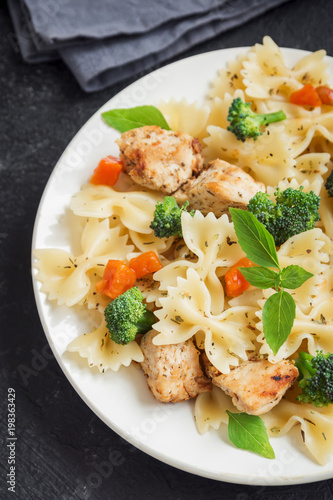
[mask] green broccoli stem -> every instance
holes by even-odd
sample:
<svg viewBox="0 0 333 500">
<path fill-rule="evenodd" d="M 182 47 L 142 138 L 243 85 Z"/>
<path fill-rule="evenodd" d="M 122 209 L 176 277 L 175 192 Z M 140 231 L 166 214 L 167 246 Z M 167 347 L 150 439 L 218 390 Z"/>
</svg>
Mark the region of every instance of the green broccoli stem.
<svg viewBox="0 0 333 500">
<path fill-rule="evenodd" d="M 156 318 L 154 314 L 150 311 L 146 310 L 143 314 L 138 321 L 135 322 L 136 328 L 137 326 L 138 332 L 136 333 L 142 334 L 140 333 L 145 333 L 149 330 L 150 330 L 153 324 L 156 323 Z"/>
<path fill-rule="evenodd" d="M 260 124 L 262 125 L 266 125 L 275 122 L 281 121 L 286 119 L 286 117 L 285 113 L 281 110 L 280 111 L 264 114 L 256 114 L 255 117 L 256 119 L 260 119 Z"/>
<path fill-rule="evenodd" d="M 300 357 L 295 360 L 295 365 L 298 369 L 301 377 L 306 379 L 315 375 L 317 370 L 312 365 L 312 361 L 313 357 L 311 354 L 304 352 L 300 352 L 299 356 Z"/>
</svg>

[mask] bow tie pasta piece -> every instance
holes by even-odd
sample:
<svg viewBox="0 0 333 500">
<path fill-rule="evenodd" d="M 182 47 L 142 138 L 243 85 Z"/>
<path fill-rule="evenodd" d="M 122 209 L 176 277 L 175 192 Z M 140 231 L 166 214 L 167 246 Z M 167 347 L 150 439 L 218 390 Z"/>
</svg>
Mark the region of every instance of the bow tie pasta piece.
<svg viewBox="0 0 333 500">
<path fill-rule="evenodd" d="M 228 299 L 228 306 L 230 307 L 241 306 L 245 306 L 258 307 L 258 301 L 264 299 L 264 290 L 254 287 L 250 287 L 249 289 L 244 291 L 243 293 L 236 297 Z"/>
<path fill-rule="evenodd" d="M 324 272 L 322 274 L 322 283 L 318 286 L 317 295 L 313 299 L 313 308 L 315 308 L 323 302 L 328 301 L 332 298 L 333 282 L 333 266 L 331 265 L 329 266 L 325 266 Z"/>
<path fill-rule="evenodd" d="M 333 253 L 333 243 L 327 235 L 319 228 L 315 228 L 294 236 L 285 242 L 278 251 L 279 262 L 283 268 L 292 263 L 302 266 L 301 262 L 305 262 L 305 269 L 316 274 L 320 273 L 323 269 L 322 265 L 330 262 L 330 257 Z"/>
<path fill-rule="evenodd" d="M 50 300 L 57 300 L 59 305 L 65 304 L 69 307 L 82 302 L 90 295 L 90 299 L 93 292 L 91 288 L 91 276 L 95 275 L 102 278 L 105 266 L 109 259 L 123 259 L 134 249 L 133 245 L 127 245 L 128 235 L 120 236 L 120 227 L 110 228 L 107 219 L 100 222 L 96 219 L 88 219 L 81 237 L 82 254 L 76 257 L 67 251 L 59 249 L 37 249 L 34 254 L 37 259 L 36 267 L 38 271 L 37 278 L 42 284 L 41 291 L 47 293 Z"/>
<path fill-rule="evenodd" d="M 292 188 L 298 190 L 302 185 L 304 192 L 308 193 L 312 191 L 317 195 L 319 195 L 323 185 L 323 179 L 318 178 L 314 180 L 310 183 L 308 179 L 303 180 L 301 184 L 294 178 L 289 181 L 285 179 L 279 182 L 279 184 L 275 187 L 267 186 L 267 192 L 270 196 L 273 202 L 275 200 L 274 193 L 278 187 L 282 192 L 288 188 Z M 304 165 L 306 165 L 308 161 L 312 162 L 311 157 L 316 155 L 304 155 L 304 157 L 310 157 L 304 161 Z"/>
<path fill-rule="evenodd" d="M 142 362 L 144 358 L 139 346 L 134 340 L 125 345 L 117 344 L 111 340 L 104 318 L 99 327 L 89 333 L 81 335 L 72 341 L 67 347 L 67 351 L 72 352 L 78 352 L 80 356 L 87 359 L 89 367 L 96 366 L 99 371 L 103 373 L 108 370 L 117 371 L 122 365 L 129 366 L 132 361 Z"/>
<path fill-rule="evenodd" d="M 318 228 L 298 234 L 286 241 L 280 248 L 278 252 L 279 261 L 282 268 L 291 265 L 298 265 L 315 275 L 300 287 L 290 291 L 296 303 L 296 318 L 290 334 L 286 341 L 280 348 L 275 357 L 261 332 L 257 339 L 261 345 L 260 353 L 268 355 L 269 361 L 276 362 L 293 355 L 300 346 L 303 340 L 307 339 L 309 351 L 314 355 L 317 348 L 331 352 L 331 337 L 333 325 L 333 312 L 331 294 L 328 288 L 332 280 L 332 267 L 328 264 L 333 253 L 333 242 Z M 265 299 L 274 292 L 270 289 L 263 292 Z M 262 322 L 258 322 L 257 329 L 262 332 Z M 259 300 L 258 304 L 263 308 L 265 300 Z M 262 310 L 256 314 L 261 318 Z"/>
<path fill-rule="evenodd" d="M 208 162 L 219 158 L 232 164 L 250 171 L 255 180 L 263 182 L 266 184 L 276 184 L 281 180 L 285 178 L 293 177 L 293 171 L 295 163 L 289 144 L 290 139 L 286 133 L 284 125 L 272 124 L 258 137 L 256 141 L 250 139 L 243 142 L 237 139 L 234 133 L 227 130 L 229 123 L 227 119 L 230 106 L 234 98 L 240 97 L 244 101 L 244 94 L 241 90 L 237 90 L 234 96 L 226 93 L 223 100 L 218 98 L 214 100 L 208 120 L 208 125 L 207 130 L 210 135 L 203 140 L 206 146 L 203 150 L 203 155 Z"/>
<path fill-rule="evenodd" d="M 229 125 L 228 117 L 229 113 L 229 109 L 233 99 L 240 98 L 245 102 L 245 97 L 243 91 L 237 90 L 233 96 L 228 92 L 225 94 L 223 99 L 218 97 L 214 98 L 211 104 L 209 116 L 207 122 L 207 127 L 213 125 L 222 128 L 226 130 Z M 230 133 L 230 137 L 234 136 L 234 134 L 228 131 L 228 136 Z M 212 160 L 216 158 L 215 156 Z"/>
<path fill-rule="evenodd" d="M 195 267 L 203 280 L 213 269 L 215 273 L 217 267 L 224 267 L 226 270 L 244 255 L 237 240 L 233 224 L 225 213 L 217 219 L 211 211 L 205 216 L 197 210 L 193 218 L 187 213 L 182 213 L 182 220 L 183 238 L 189 250 L 199 257 Z"/>
<path fill-rule="evenodd" d="M 316 408 L 311 405 L 301 405 L 293 399 L 292 391 L 289 391 L 277 406 L 261 416 L 268 431 L 269 436 L 273 438 L 287 434 L 294 426 L 299 426 L 300 432 L 300 439 L 303 444 L 318 462 L 323 465 L 326 463 L 333 445 L 333 406 L 320 408 Z M 235 409 L 230 398 L 220 389 L 215 386 L 211 392 L 199 394 L 196 400 L 194 412 L 197 428 L 200 434 L 207 432 L 210 428 L 217 429 L 223 424 L 228 424 L 227 410 L 233 412 Z"/>
<path fill-rule="evenodd" d="M 313 140 L 319 136 L 324 144 L 325 141 L 333 143 L 333 112 L 321 113 L 318 107 L 313 111 L 309 112 L 307 117 L 288 118 L 284 124 L 286 133 L 289 139 L 290 147 L 291 148 L 293 157 L 296 157 L 304 152 L 311 144 Z"/>
<path fill-rule="evenodd" d="M 317 304 L 307 317 L 300 314 L 295 323 L 295 327 L 301 330 L 301 328 L 311 330 L 311 337 L 308 338 L 308 349 L 310 354 L 315 355 L 317 350 L 322 350 L 325 352 L 331 352 L 332 346 L 333 317 L 332 300 L 328 299 L 320 301 L 322 303 Z M 310 321 L 312 324 L 310 328 L 309 325 Z"/>
<path fill-rule="evenodd" d="M 223 310 L 224 304 L 224 291 L 219 277 L 225 273 L 227 269 L 240 259 L 244 255 L 237 241 L 233 225 L 229 220 L 226 214 L 217 219 L 213 213 L 203 216 L 198 210 L 193 217 L 188 213 L 182 213 L 182 225 L 183 237 L 187 248 L 197 259 L 190 260 L 186 258 L 172 261 L 154 275 L 154 279 L 160 281 L 160 290 L 165 291 L 171 286 L 176 286 L 178 277 L 186 278 L 187 270 L 190 268 L 194 269 L 203 281 L 210 294 L 211 313 L 218 314 Z"/>
<path fill-rule="evenodd" d="M 246 170 L 250 169 L 250 174 L 256 181 L 260 181 L 267 185 L 275 185 L 285 178 L 292 178 L 294 175 L 294 169 L 295 161 L 288 145 L 289 140 L 284 131 L 284 126 L 275 126 L 270 129 L 266 128 L 264 132 L 256 141 L 250 140 L 244 142 L 238 141 L 234 134 L 222 128 L 212 125 L 208 127 L 209 137 L 203 140 L 207 147 L 202 151 L 208 162 L 218 158 L 230 163 Z"/>
<path fill-rule="evenodd" d="M 319 191 L 315 194 L 319 194 L 321 187 L 323 183 L 323 175 L 327 172 L 328 168 L 326 166 L 330 159 L 330 155 L 327 153 L 312 153 L 308 154 L 304 154 L 296 158 L 295 173 L 295 179 L 300 186 L 304 181 L 308 181 L 310 185 L 311 184 L 316 182 L 319 186 Z"/>
<path fill-rule="evenodd" d="M 177 278 L 177 286 L 168 288 L 168 296 L 160 299 L 161 309 L 154 311 L 159 320 L 153 327 L 160 333 L 155 337 L 153 342 L 157 345 L 172 344 L 186 341 L 198 332 L 205 332 L 205 350 L 210 361 L 221 373 L 229 373 L 231 366 L 238 366 L 239 359 L 248 360 L 247 351 L 254 351 L 255 327 L 255 313 L 258 308 L 238 307 L 227 309 L 218 315 L 211 314 L 211 296 L 205 284 L 194 269 L 188 268 L 185 278 Z"/>
<path fill-rule="evenodd" d="M 226 411 L 234 412 L 235 408 L 230 397 L 221 389 L 214 386 L 211 392 L 201 393 L 196 399 L 194 413 L 196 425 L 200 434 L 204 434 L 211 428 L 216 430 L 220 427 L 221 423 L 228 424 L 228 416 Z"/>
<path fill-rule="evenodd" d="M 332 340 L 333 318 L 332 301 L 328 299 L 315 308 L 307 315 L 302 312 L 300 308 L 296 306 L 296 317 L 290 334 L 288 338 L 280 348 L 277 354 L 274 356 L 266 341 L 263 333 L 260 333 L 257 338 L 258 343 L 261 344 L 260 354 L 267 355 L 270 362 L 274 363 L 290 357 L 290 356 L 297 357 L 296 353 L 305 339 L 307 342 L 307 349 L 312 355 L 316 355 L 316 350 L 322 349 L 326 352 L 331 352 Z M 262 321 L 256 324 L 257 329 L 262 331 Z M 263 300 L 258 303 L 263 308 L 265 301 Z M 262 315 L 262 310 L 256 314 L 260 319 Z"/>
<path fill-rule="evenodd" d="M 122 223 L 127 228 L 140 233 L 148 234 L 152 233 L 152 229 L 149 227 L 153 217 L 156 203 L 163 198 L 161 193 L 157 192 L 149 192 L 141 191 L 124 193 L 116 191 L 110 187 L 105 186 L 86 184 L 80 192 L 73 196 L 71 203 L 71 208 L 76 215 L 88 217 L 104 218 L 112 216 L 119 216 Z"/>
<path fill-rule="evenodd" d="M 98 310 L 103 314 L 105 308 L 110 301 L 109 297 L 96 291 L 96 284 L 100 281 L 102 277 L 100 273 L 104 271 L 105 266 L 98 266 L 97 273 L 95 267 L 90 270 L 86 271 L 86 275 L 89 282 L 89 288 L 86 293 L 82 298 L 77 304 L 81 306 L 85 306 L 89 309 L 93 309 Z"/>
<path fill-rule="evenodd" d="M 159 290 L 159 282 L 154 279 L 152 275 L 147 275 L 137 280 L 136 285 L 141 292 L 147 304 L 154 303 L 158 306 L 160 298 L 166 295 L 166 292 Z"/>
<path fill-rule="evenodd" d="M 240 71 L 243 78 L 243 83 L 246 88 L 245 93 L 251 98 L 264 99 L 280 97 L 281 95 L 290 93 L 301 88 L 304 83 L 311 83 L 315 86 L 325 84 L 328 80 L 328 74 L 327 72 L 328 64 L 324 59 L 326 52 L 322 50 L 307 55 L 297 62 L 295 66 L 291 69 L 286 66 L 283 55 L 281 50 L 269 36 L 265 36 L 263 40 L 263 44 L 256 44 L 253 49 L 248 54 L 248 58 L 243 63 L 244 69 Z"/>
<path fill-rule="evenodd" d="M 278 254 L 279 261 L 282 267 L 294 264 L 298 265 L 315 275 L 308 280 L 300 287 L 291 292 L 296 302 L 304 312 L 308 312 L 313 303 L 313 299 L 319 295 L 325 276 L 329 272 L 330 266 L 329 267 L 330 258 L 333 253 L 333 243 L 327 235 L 319 228 L 315 228 L 296 235 L 285 242 L 279 249 Z"/>
<path fill-rule="evenodd" d="M 172 130 L 186 132 L 194 138 L 199 138 L 201 141 L 207 134 L 206 129 L 207 121 L 210 110 L 208 106 L 197 103 L 190 103 L 184 98 L 178 101 L 173 98 L 168 101 L 160 101 L 158 105 L 159 110 L 162 112 L 167 122 Z"/>
<path fill-rule="evenodd" d="M 230 60 L 227 64 L 226 68 L 221 68 L 218 72 L 218 76 L 213 79 L 211 83 L 211 87 L 208 93 L 208 97 L 213 99 L 216 97 L 223 98 L 226 93 L 228 93 L 234 96 L 235 92 L 238 90 L 244 91 L 246 87 L 243 83 L 243 80 L 241 74 L 241 70 L 243 69 L 243 65 L 244 61 L 248 59 L 248 54 L 241 54 L 234 60 Z"/>
<path fill-rule="evenodd" d="M 133 250 L 133 246 L 128 244 L 127 245 L 128 236 L 123 234 L 122 235 L 121 226 L 109 227 L 109 221 L 106 219 L 98 221 L 98 219 L 90 218 L 87 221 L 82 233 L 81 240 L 82 255 L 76 258 L 76 263 L 77 265 L 95 256 L 104 255 L 112 253 L 114 259 L 123 259 L 125 254 Z"/>
<path fill-rule="evenodd" d="M 288 433 L 293 426 L 300 426 L 300 438 L 303 444 L 313 456 L 319 464 L 324 465 L 327 461 L 333 445 L 333 404 L 328 407 L 318 408 L 311 405 L 301 405 L 293 401 L 287 400 L 292 397 L 291 392 L 286 395 L 288 399 L 283 399 L 279 404 L 269 412 L 261 416 L 271 437 L 284 435 Z"/>
<path fill-rule="evenodd" d="M 129 229 L 129 235 L 131 240 L 137 249 L 138 249 L 142 252 L 145 252 L 149 250 L 155 251 L 158 254 L 163 253 L 170 249 L 173 243 L 175 238 L 173 236 L 169 238 L 161 238 L 155 237 L 153 229 L 150 233 L 143 233 L 133 230 Z"/>
</svg>

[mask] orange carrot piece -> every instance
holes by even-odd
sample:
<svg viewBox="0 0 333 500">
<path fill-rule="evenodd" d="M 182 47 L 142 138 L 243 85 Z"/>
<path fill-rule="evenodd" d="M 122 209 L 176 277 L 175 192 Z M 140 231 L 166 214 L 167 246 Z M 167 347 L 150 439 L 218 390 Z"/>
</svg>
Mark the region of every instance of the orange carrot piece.
<svg viewBox="0 0 333 500">
<path fill-rule="evenodd" d="M 308 105 L 314 107 L 321 106 L 322 102 L 315 88 L 312 84 L 308 83 L 301 88 L 297 91 L 293 92 L 290 96 L 290 102 L 294 104 L 301 105 Z"/>
<path fill-rule="evenodd" d="M 326 86 L 317 86 L 316 89 L 318 95 L 321 100 L 322 104 L 329 105 L 333 105 L 333 90 Z"/>
<path fill-rule="evenodd" d="M 236 297 L 242 294 L 245 290 L 249 288 L 250 284 L 244 277 L 239 270 L 238 267 L 253 267 L 254 263 L 245 257 L 238 261 L 235 265 L 231 267 L 225 276 L 226 291 L 226 295 L 230 297 Z"/>
<path fill-rule="evenodd" d="M 162 268 L 162 265 L 157 255 L 154 251 L 149 251 L 142 254 L 137 257 L 131 259 L 129 263 L 129 267 L 134 270 L 137 278 L 138 279 L 142 277 L 147 274 L 155 272 Z"/>
<path fill-rule="evenodd" d="M 118 158 L 112 156 L 108 156 L 101 159 L 97 167 L 96 167 L 90 180 L 90 183 L 97 185 L 104 185 L 113 186 L 117 181 L 120 173 L 123 167 L 122 161 Z"/>
<path fill-rule="evenodd" d="M 120 260 L 109 260 L 105 268 L 104 272 L 103 279 L 97 282 L 95 286 L 96 291 L 105 295 L 106 295 L 112 299 L 114 299 L 132 287 L 133 287 L 137 278 L 135 273 L 124 261 Z"/>
</svg>

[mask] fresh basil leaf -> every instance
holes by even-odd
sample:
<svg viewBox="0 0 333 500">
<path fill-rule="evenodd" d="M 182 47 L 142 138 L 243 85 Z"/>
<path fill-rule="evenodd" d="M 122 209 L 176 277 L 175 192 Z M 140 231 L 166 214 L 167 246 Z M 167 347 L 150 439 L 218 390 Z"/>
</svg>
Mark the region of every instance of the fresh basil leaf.
<svg viewBox="0 0 333 500">
<path fill-rule="evenodd" d="M 273 449 L 269 442 L 266 428 L 263 421 L 259 416 L 251 415 L 244 413 L 233 413 L 227 410 L 226 411 L 229 417 L 228 430 L 230 441 L 238 448 L 254 452 L 266 458 L 272 459 L 276 457 Z"/>
<path fill-rule="evenodd" d="M 252 285 L 258 288 L 265 289 L 279 286 L 279 273 L 272 270 L 272 269 L 265 267 L 239 267 L 238 269 L 247 281 Z"/>
<path fill-rule="evenodd" d="M 265 303 L 263 309 L 262 322 L 263 320 L 263 330 L 267 343 L 272 350 L 275 356 L 282 345 L 287 339 L 291 331 L 295 317 L 296 311 L 296 307 L 294 299 L 288 292 L 282 290 L 268 297 Z"/>
<path fill-rule="evenodd" d="M 250 260 L 259 266 L 272 267 L 280 269 L 278 258 L 273 237 L 266 229 L 264 225 L 258 221 L 256 217 L 252 213 L 240 209 L 230 208 L 229 210 L 233 221 L 237 238 L 242 249 Z"/>
<path fill-rule="evenodd" d="M 291 289 L 295 289 L 299 287 L 306 281 L 314 275 L 301 267 L 297 265 L 290 265 L 283 269 L 281 273 L 281 287 Z"/>
<path fill-rule="evenodd" d="M 148 125 L 156 125 L 166 130 L 171 130 L 163 115 L 155 106 L 149 105 L 145 105 L 132 108 L 121 108 L 112 110 L 102 113 L 102 117 L 109 126 L 114 128 L 122 133 L 132 129 Z"/>
</svg>

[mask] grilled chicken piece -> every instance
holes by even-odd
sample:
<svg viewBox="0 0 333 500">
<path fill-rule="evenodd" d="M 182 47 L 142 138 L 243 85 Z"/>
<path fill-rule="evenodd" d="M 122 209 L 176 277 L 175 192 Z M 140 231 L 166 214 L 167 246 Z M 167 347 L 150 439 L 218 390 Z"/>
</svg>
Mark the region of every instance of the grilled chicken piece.
<svg viewBox="0 0 333 500">
<path fill-rule="evenodd" d="M 148 385 L 152 393 L 157 400 L 161 402 L 180 402 L 195 397 L 200 393 L 212 390 L 211 381 L 204 375 L 199 362 L 199 352 L 191 339 L 185 342 L 177 344 L 158 346 L 154 345 L 152 341 L 157 332 L 152 329 L 143 336 L 140 345 L 144 355 L 144 361 L 140 364 L 146 376 Z"/>
<path fill-rule="evenodd" d="M 168 131 L 156 126 L 144 126 L 123 133 L 120 138 L 116 141 L 120 149 L 120 157 L 124 164 L 124 169 L 131 177 L 135 182 L 153 190 L 158 190 L 170 195 L 190 178 L 198 174 L 203 167 L 203 158 L 201 152 L 201 146 L 199 140 L 193 138 L 188 134 L 180 132 Z"/>
<path fill-rule="evenodd" d="M 263 183 L 255 181 L 251 176 L 238 167 L 230 164 L 222 160 L 218 159 L 208 164 L 207 168 L 203 170 L 197 178 L 191 179 L 178 190 L 174 195 L 178 203 L 183 203 L 188 200 L 191 208 L 199 210 L 204 214 L 212 212 L 218 217 L 227 212 L 229 207 L 245 209 L 251 198 L 259 191 L 265 191 L 265 187 Z"/>
<path fill-rule="evenodd" d="M 219 387 L 232 397 L 233 404 L 241 411 L 253 415 L 259 415 L 267 412 L 277 405 L 283 396 L 293 383 L 298 376 L 298 371 L 294 364 L 287 360 L 283 360 L 274 364 L 271 363 L 266 360 L 255 360 L 243 362 L 237 367 L 231 370 L 229 374 L 221 374 L 209 361 L 206 356 L 204 362 L 207 374 L 212 378 L 213 384 Z"/>
</svg>

